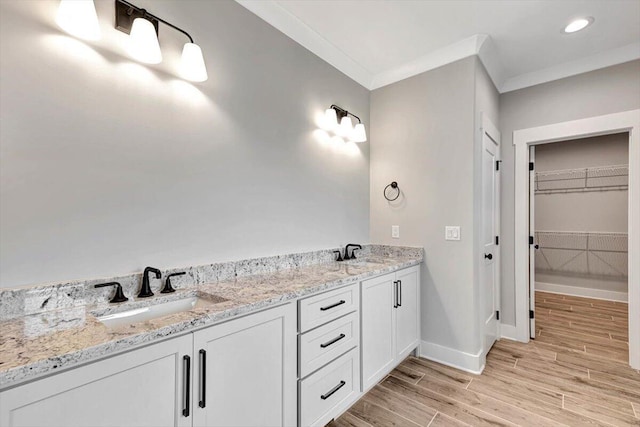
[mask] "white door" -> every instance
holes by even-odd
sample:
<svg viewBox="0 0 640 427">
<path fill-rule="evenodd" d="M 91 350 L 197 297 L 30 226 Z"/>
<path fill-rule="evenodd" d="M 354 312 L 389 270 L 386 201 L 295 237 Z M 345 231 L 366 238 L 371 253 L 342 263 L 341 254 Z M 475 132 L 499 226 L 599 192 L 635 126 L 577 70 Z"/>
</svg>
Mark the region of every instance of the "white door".
<svg viewBox="0 0 640 427">
<path fill-rule="evenodd" d="M 396 348 L 395 339 L 395 299 L 396 281 L 394 272 L 371 279 L 362 281 L 361 302 L 362 377 L 363 391 L 374 385 L 388 373 L 394 366 Z"/>
<path fill-rule="evenodd" d="M 482 136 L 482 190 L 481 229 L 482 255 L 481 268 L 482 316 L 484 337 L 483 352 L 485 356 L 494 344 L 498 334 L 499 293 L 497 289 L 499 285 L 498 259 L 499 255 L 499 221 L 498 217 L 499 207 L 499 178 L 500 174 L 499 167 L 499 135 L 493 126 L 484 126 Z"/>
<path fill-rule="evenodd" d="M 192 426 L 188 381 L 190 373 L 187 369 L 192 351 L 192 334 L 172 339 L 115 356 L 1 392 L 0 397 L 0 425 L 5 427 L 36 426 L 84 427 L 93 426 L 147 426 L 151 427 L 174 426 Z"/>
<path fill-rule="evenodd" d="M 534 168 L 535 160 L 535 146 L 531 145 L 529 149 L 530 168 L 529 177 L 530 188 L 529 189 L 529 198 L 530 202 L 529 211 L 529 230 L 530 242 L 529 249 L 529 290 L 530 338 L 535 339 L 536 334 L 535 321 L 535 252 L 538 245 L 535 241 L 535 172 Z"/>
<path fill-rule="evenodd" d="M 194 333 L 193 427 L 271 426 L 295 426 L 297 421 L 297 388 L 296 371 L 297 367 L 296 330 L 297 317 L 295 303 L 285 305 L 207 328 Z"/>
<path fill-rule="evenodd" d="M 414 267 L 407 269 L 398 271 L 396 275 L 397 287 L 396 330 L 396 358 L 399 362 L 418 346 L 419 340 L 419 267 Z"/>
</svg>

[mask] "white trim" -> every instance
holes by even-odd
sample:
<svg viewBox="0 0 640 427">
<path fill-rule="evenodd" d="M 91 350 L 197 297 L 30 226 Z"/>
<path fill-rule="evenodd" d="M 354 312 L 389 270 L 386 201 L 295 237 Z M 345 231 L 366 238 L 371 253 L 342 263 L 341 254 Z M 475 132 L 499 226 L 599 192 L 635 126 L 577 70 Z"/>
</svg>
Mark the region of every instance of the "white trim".
<svg viewBox="0 0 640 427">
<path fill-rule="evenodd" d="M 373 90 L 405 79 L 448 64 L 455 62 L 464 58 L 478 54 L 480 48 L 488 36 L 484 35 L 474 35 L 420 57 L 414 60 L 380 73 L 374 75 L 371 82 L 370 89 Z"/>
<path fill-rule="evenodd" d="M 515 299 L 517 340 L 528 343 L 528 292 L 529 249 L 528 240 L 529 230 L 528 197 L 529 173 L 528 166 L 530 145 L 562 141 L 621 132 L 629 132 L 629 200 L 628 231 L 629 239 L 628 258 L 629 272 L 628 276 L 629 290 L 629 348 L 630 352 L 629 363 L 634 369 L 640 369 L 640 208 L 640 144 L 640 109 L 526 129 L 513 132 L 513 142 L 515 149 Z"/>
<path fill-rule="evenodd" d="M 373 74 L 362 66 L 336 46 L 330 42 L 294 15 L 285 9 L 274 0 L 235 0 L 241 5 L 325 61 L 367 89 L 371 89 Z"/>
<path fill-rule="evenodd" d="M 370 90 L 376 89 L 459 60 L 472 55 L 478 55 L 482 61 L 498 91 L 504 93 L 634 60 L 640 58 L 640 42 L 605 51 L 591 56 L 553 66 L 548 68 L 510 77 L 505 76 L 505 69 L 490 36 L 485 34 L 476 34 L 434 51 L 416 59 L 376 74 L 368 70 L 347 54 L 274 0 L 235 0 L 241 5 L 301 45 L 358 83 Z"/>
<path fill-rule="evenodd" d="M 547 68 L 509 78 L 499 87 L 500 93 L 504 93 L 572 76 L 592 71 L 627 62 L 640 58 L 640 42 L 636 42 L 616 49 L 607 50 L 591 56 L 568 62 L 563 63 Z"/>
<path fill-rule="evenodd" d="M 474 374 L 481 374 L 485 365 L 481 361 L 482 350 L 476 354 L 472 354 L 464 352 L 430 342 L 422 341 L 419 349 L 420 353 L 420 357 L 440 363 L 444 365 L 459 369 Z"/>
<path fill-rule="evenodd" d="M 501 324 L 500 331 L 500 335 L 501 339 L 507 339 L 515 341 L 517 341 L 517 333 L 515 325 L 511 325 Z"/>
<path fill-rule="evenodd" d="M 538 291 L 542 291 L 550 293 L 565 295 L 569 295 L 589 298 L 623 302 L 628 303 L 628 293 L 599 289 L 579 287 L 575 286 L 541 282 L 535 281 L 535 289 Z"/>
</svg>

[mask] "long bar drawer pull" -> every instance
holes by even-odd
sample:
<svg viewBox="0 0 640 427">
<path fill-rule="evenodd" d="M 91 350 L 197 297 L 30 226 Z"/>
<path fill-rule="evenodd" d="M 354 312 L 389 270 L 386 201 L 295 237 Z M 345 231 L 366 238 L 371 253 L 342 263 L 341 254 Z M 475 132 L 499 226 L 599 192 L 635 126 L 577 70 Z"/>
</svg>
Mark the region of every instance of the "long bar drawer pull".
<svg viewBox="0 0 640 427">
<path fill-rule="evenodd" d="M 336 307 L 346 303 L 346 301 L 345 300 L 341 300 L 338 302 L 325 307 L 321 307 L 320 310 L 323 311 L 329 310 Z"/>
<path fill-rule="evenodd" d="M 346 335 L 344 334 L 340 334 L 339 336 L 325 343 L 320 345 L 321 348 L 325 348 L 328 347 L 342 339 L 346 337 Z"/>
<path fill-rule="evenodd" d="M 347 383 L 344 381 L 340 381 L 340 383 L 328 392 L 325 394 L 320 396 L 322 400 L 326 400 L 327 399 L 345 385 Z"/>
<path fill-rule="evenodd" d="M 206 406 L 206 352 L 204 349 L 200 349 L 199 351 L 201 367 L 200 372 L 200 386 L 201 388 L 200 393 L 199 408 L 205 408 Z"/>
<path fill-rule="evenodd" d="M 189 417 L 190 413 L 190 390 L 191 386 L 190 383 L 191 369 L 190 356 L 186 355 L 183 358 L 185 382 L 185 387 L 184 391 L 185 399 L 185 405 L 183 408 L 182 413 L 184 417 Z"/>
</svg>

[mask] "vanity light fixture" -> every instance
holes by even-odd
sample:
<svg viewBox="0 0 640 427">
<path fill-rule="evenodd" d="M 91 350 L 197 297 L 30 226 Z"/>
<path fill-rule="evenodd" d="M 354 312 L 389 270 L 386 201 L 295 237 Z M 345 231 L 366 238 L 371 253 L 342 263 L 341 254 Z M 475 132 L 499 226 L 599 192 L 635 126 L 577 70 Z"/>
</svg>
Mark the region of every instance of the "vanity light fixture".
<svg viewBox="0 0 640 427">
<path fill-rule="evenodd" d="M 124 0 L 115 0 L 115 24 L 117 29 L 129 34 L 131 38 L 129 52 L 134 58 L 146 63 L 161 63 L 162 57 L 157 36 L 159 23 L 162 23 L 184 34 L 189 40 L 183 48 L 180 70 L 182 77 L 189 81 L 198 82 L 206 81 L 208 76 L 201 48 L 196 44 L 191 36 L 184 30 Z"/>
<path fill-rule="evenodd" d="M 346 138 L 354 142 L 365 142 L 367 139 L 365 127 L 358 116 L 343 109 L 335 104 L 325 111 L 324 120 L 324 124 L 325 130 L 334 132 L 338 136 Z M 350 115 L 359 121 L 354 127 L 351 119 Z"/>
<path fill-rule="evenodd" d="M 592 24 L 596 20 L 592 17 L 585 17 L 583 18 L 575 19 L 566 26 L 563 31 L 568 34 L 577 32 L 583 29 Z"/>
<path fill-rule="evenodd" d="M 56 22 L 60 27 L 68 33 L 81 39 L 94 41 L 100 39 L 101 35 L 95 5 L 93 0 L 61 0 L 57 11 Z"/>
</svg>

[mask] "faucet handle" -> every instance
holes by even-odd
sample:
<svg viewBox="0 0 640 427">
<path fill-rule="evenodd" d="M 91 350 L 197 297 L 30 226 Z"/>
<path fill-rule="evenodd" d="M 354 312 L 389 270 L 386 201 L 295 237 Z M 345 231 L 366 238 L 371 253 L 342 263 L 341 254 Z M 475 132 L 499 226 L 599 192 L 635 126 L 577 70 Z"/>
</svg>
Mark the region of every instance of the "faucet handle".
<svg viewBox="0 0 640 427">
<path fill-rule="evenodd" d="M 341 262 L 339 261 L 343 261 L 343 260 L 340 250 L 334 250 L 333 253 L 337 253 L 337 256 L 336 261 Z"/>
<path fill-rule="evenodd" d="M 109 283 L 98 284 L 93 287 L 98 288 L 109 286 L 114 286 L 116 287 L 116 291 L 114 296 L 113 297 L 110 301 L 110 303 L 118 303 L 128 301 L 128 297 L 124 296 L 121 284 L 117 282 L 107 282 Z"/>
<path fill-rule="evenodd" d="M 360 248 L 353 248 L 351 254 L 351 259 L 356 259 L 355 251 L 358 250 L 360 250 Z"/>
<path fill-rule="evenodd" d="M 176 276 L 186 275 L 186 272 L 179 272 L 177 273 L 173 273 L 167 276 L 166 279 L 164 288 L 161 291 L 161 293 L 171 293 L 175 292 L 175 290 L 172 286 L 170 278 Z"/>
</svg>

